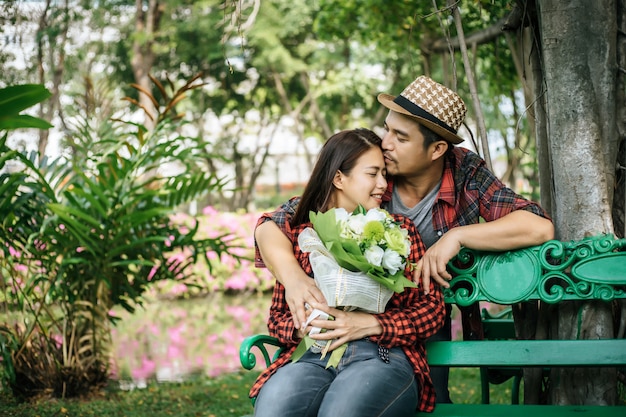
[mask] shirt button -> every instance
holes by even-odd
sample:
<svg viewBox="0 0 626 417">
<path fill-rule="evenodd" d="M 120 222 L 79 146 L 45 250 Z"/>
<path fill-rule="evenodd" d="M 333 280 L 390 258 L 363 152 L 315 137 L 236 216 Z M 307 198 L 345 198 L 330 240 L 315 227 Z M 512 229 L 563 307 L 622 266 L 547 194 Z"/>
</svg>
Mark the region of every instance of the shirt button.
<svg viewBox="0 0 626 417">
<path fill-rule="evenodd" d="M 441 237 L 443 233 L 441 232 L 443 231 L 438 231 L 437 234 L 440 238 Z"/>
</svg>

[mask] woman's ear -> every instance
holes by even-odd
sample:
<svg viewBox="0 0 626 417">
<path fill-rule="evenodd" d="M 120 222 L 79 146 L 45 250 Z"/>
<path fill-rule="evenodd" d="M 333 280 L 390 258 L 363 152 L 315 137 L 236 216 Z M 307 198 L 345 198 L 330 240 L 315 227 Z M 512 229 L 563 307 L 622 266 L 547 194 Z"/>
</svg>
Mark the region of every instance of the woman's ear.
<svg viewBox="0 0 626 417">
<path fill-rule="evenodd" d="M 334 185 L 336 189 L 342 190 L 343 188 L 343 174 L 341 171 L 337 170 L 333 179 L 333 185 Z"/>
</svg>

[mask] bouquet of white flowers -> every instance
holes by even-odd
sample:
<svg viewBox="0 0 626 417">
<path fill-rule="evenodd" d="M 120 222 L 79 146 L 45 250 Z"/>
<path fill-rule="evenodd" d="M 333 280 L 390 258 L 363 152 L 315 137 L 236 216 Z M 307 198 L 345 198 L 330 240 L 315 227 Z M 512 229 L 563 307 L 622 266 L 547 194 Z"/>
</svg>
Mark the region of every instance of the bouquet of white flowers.
<svg viewBox="0 0 626 417">
<path fill-rule="evenodd" d="M 316 283 L 324 295 L 329 306 L 352 310 L 357 309 L 374 313 L 383 312 L 386 304 L 394 292 L 402 292 L 405 287 L 416 287 L 415 283 L 407 279 L 404 274 L 410 249 L 410 241 L 407 230 L 400 227 L 390 214 L 383 209 L 375 208 L 366 211 L 360 204 L 352 214 L 341 208 L 336 208 L 323 213 L 310 213 L 313 229 L 306 228 L 300 235 L 298 241 L 302 251 L 308 252 Z"/>
<path fill-rule="evenodd" d="M 306 228 L 298 237 L 299 246 L 303 252 L 308 252 L 316 283 L 325 297 L 329 306 L 352 310 L 357 309 L 372 313 L 381 313 L 394 292 L 402 292 L 405 287 L 417 287 L 414 283 L 404 276 L 411 245 L 407 230 L 400 227 L 390 214 L 383 209 L 375 208 L 366 211 L 360 204 L 352 214 L 341 208 L 335 208 L 323 213 L 309 213 L 313 228 Z M 316 353 L 321 351 L 323 358 L 331 341 L 325 343 L 317 342 L 306 336 L 292 355 L 292 361 L 296 362 L 309 348 Z M 337 366 L 347 346 L 346 343 L 333 352 L 326 367 Z M 313 310 L 304 328 L 315 318 L 334 319 L 320 310 Z M 313 328 L 308 335 L 319 333 L 323 329 Z"/>
</svg>

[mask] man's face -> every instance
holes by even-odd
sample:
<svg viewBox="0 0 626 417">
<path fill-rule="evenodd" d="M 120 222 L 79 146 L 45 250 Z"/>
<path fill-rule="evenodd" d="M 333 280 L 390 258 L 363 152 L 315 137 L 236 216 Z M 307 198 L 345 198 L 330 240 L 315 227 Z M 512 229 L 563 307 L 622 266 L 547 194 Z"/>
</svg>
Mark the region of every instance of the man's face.
<svg viewBox="0 0 626 417">
<path fill-rule="evenodd" d="M 393 176 L 404 176 L 409 177 L 417 175 L 430 165 L 431 161 L 427 153 L 424 149 L 423 143 L 424 139 L 417 123 L 406 117 L 393 111 L 390 111 L 385 121 L 385 128 L 386 132 L 383 138 L 382 145 L 387 173 Z"/>
</svg>

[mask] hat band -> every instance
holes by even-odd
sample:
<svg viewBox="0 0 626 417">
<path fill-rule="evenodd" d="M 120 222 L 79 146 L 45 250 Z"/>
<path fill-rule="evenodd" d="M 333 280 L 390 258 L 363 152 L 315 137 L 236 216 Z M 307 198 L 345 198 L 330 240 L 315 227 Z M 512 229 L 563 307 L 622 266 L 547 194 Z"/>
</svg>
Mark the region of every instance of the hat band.
<svg viewBox="0 0 626 417">
<path fill-rule="evenodd" d="M 441 127 L 449 131 L 455 135 L 457 131 L 430 113 L 426 111 L 419 106 L 409 100 L 403 96 L 399 94 L 393 101 L 409 112 L 414 115 L 425 119 L 436 124 Z"/>
</svg>

